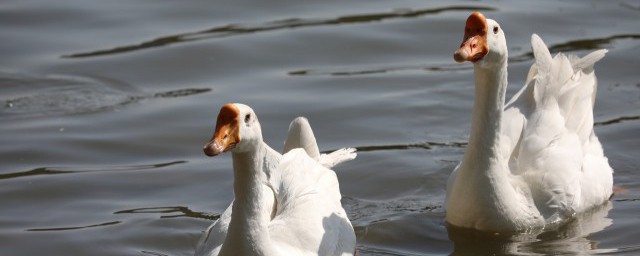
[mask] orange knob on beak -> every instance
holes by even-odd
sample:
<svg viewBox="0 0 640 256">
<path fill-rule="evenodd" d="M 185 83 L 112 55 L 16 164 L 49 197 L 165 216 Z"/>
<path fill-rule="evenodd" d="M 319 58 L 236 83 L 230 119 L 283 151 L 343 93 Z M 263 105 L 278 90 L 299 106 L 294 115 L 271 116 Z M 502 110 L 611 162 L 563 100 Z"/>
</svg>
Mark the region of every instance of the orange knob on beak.
<svg viewBox="0 0 640 256">
<path fill-rule="evenodd" d="M 454 54 L 454 60 L 460 63 L 466 61 L 476 62 L 483 58 L 489 51 L 487 43 L 487 21 L 483 14 L 474 11 L 468 18 L 466 22 L 464 37 L 459 49 L 456 50 Z"/>
<path fill-rule="evenodd" d="M 240 140 L 239 133 L 239 119 L 240 111 L 234 104 L 225 104 L 221 109 L 217 119 L 215 132 L 211 140 L 203 148 L 204 153 L 208 156 L 215 156 L 233 149 Z"/>
</svg>

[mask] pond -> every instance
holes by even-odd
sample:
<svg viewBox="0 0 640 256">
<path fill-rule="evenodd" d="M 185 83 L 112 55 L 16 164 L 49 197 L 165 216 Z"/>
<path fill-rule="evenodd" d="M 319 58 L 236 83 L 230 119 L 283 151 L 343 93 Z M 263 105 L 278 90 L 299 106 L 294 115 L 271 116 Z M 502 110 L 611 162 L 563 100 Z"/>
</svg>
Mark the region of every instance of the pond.
<svg viewBox="0 0 640 256">
<path fill-rule="evenodd" d="M 211 136 L 219 108 L 230 101 L 251 105 L 261 120 L 264 140 L 275 149 L 281 150 L 290 120 L 298 116 L 308 117 L 323 152 L 343 147 L 358 147 L 358 158 L 334 168 L 340 181 L 344 206 L 355 228 L 360 255 L 439 255 L 640 254 L 640 135 L 640 2 L 631 0 L 503 1 L 324 1 L 190 0 L 186 1 L 6 0 L 0 6 L 0 239 L 0 255 L 192 255 L 200 235 L 231 202 L 233 179 L 230 154 L 208 159 L 201 149 Z M 530 35 L 537 32 L 554 51 L 582 55 L 603 47 L 610 51 L 595 67 L 599 82 L 594 115 L 595 129 L 614 170 L 614 184 L 622 190 L 604 206 L 582 215 L 561 229 L 534 236 L 506 237 L 447 228 L 443 206 L 446 180 L 466 150 L 474 93 L 472 64 L 456 64 L 451 56 L 462 38 L 465 19 L 474 10 L 500 22 L 509 42 L 509 98 L 522 87 L 532 60 Z"/>
</svg>

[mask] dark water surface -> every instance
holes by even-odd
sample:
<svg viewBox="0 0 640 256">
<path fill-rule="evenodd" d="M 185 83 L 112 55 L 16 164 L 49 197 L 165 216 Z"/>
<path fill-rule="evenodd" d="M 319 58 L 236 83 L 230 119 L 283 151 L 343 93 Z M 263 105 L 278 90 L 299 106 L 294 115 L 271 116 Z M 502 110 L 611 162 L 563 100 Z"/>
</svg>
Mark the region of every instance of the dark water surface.
<svg viewBox="0 0 640 256">
<path fill-rule="evenodd" d="M 0 255 L 192 255 L 200 234 L 226 208 L 233 196 L 230 154 L 212 159 L 204 157 L 201 147 L 210 138 L 218 110 L 226 102 L 242 102 L 251 105 L 260 117 L 266 142 L 280 150 L 290 121 L 301 114 L 309 118 L 323 151 L 352 145 L 361 149 L 357 159 L 336 168 L 344 197 L 343 203 L 356 228 L 360 255 L 511 255 L 583 254 L 640 255 L 640 24 L 640 2 L 635 0 L 609 1 L 325 1 L 191 0 L 187 1 L 7 0 L 0 2 L 0 244 Z M 537 32 L 553 50 L 583 55 L 597 47 L 611 50 L 596 67 L 600 85 L 595 110 L 596 130 L 615 171 L 615 183 L 624 190 L 607 205 L 584 214 L 561 229 L 535 236 L 508 236 L 446 229 L 443 205 L 446 179 L 465 151 L 473 97 L 472 65 L 455 65 L 451 55 L 462 39 L 465 18 L 473 11 L 481 11 L 502 24 L 507 36 L 510 54 L 508 98 L 521 87 L 531 62 L 530 35 Z"/>
</svg>

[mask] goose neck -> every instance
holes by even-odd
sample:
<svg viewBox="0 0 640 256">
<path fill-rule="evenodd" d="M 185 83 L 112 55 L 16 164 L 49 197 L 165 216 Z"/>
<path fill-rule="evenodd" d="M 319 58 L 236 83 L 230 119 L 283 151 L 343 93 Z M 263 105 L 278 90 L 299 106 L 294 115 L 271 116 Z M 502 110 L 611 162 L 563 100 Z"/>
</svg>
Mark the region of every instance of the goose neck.
<svg viewBox="0 0 640 256">
<path fill-rule="evenodd" d="M 474 69 L 475 81 L 475 96 L 474 107 L 472 115 L 472 123 L 469 141 L 469 149 L 465 155 L 465 162 L 469 164 L 478 165 L 482 166 L 492 164 L 488 161 L 498 159 L 498 154 L 502 117 L 505 100 L 505 96 L 507 85 L 507 65 L 505 60 L 504 65 L 494 66 L 487 68 L 476 65 Z M 490 169 L 488 166 L 484 169 Z"/>
<path fill-rule="evenodd" d="M 268 170 L 265 170 L 265 163 L 272 162 L 269 147 L 261 143 L 256 149 L 248 152 L 234 152 L 232 156 L 233 160 L 234 176 L 234 199 L 231 219 L 226 240 L 221 251 L 221 255 L 273 255 L 273 250 L 268 233 L 268 224 L 272 215 L 274 200 L 272 191 L 268 186 Z"/>
</svg>

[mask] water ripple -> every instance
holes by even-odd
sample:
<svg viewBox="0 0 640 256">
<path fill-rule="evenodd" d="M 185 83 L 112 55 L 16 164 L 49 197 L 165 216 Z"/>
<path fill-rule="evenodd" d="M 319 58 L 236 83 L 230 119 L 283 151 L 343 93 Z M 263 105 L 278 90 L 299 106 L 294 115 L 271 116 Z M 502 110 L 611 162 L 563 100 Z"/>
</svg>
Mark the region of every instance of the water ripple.
<svg viewBox="0 0 640 256">
<path fill-rule="evenodd" d="M 107 226 L 114 225 L 122 223 L 121 221 L 110 221 L 112 222 L 107 222 L 103 223 L 90 225 L 84 226 L 63 227 L 53 228 L 44 228 L 28 229 L 25 231 L 62 231 L 73 230 L 90 228 Z"/>
<path fill-rule="evenodd" d="M 351 197 L 343 195 L 342 201 L 349 218 L 353 222 L 354 227 L 359 228 L 375 223 L 386 222 L 398 216 L 405 215 L 409 213 L 423 213 L 444 214 L 444 202 L 440 201 L 433 201 L 420 198 L 398 198 L 391 200 L 368 200 Z"/>
<path fill-rule="evenodd" d="M 640 39 L 640 34 L 622 34 L 618 35 L 613 35 L 608 37 L 600 38 L 582 39 L 569 41 L 564 43 L 555 44 L 550 46 L 549 49 L 551 53 L 568 52 L 578 51 L 585 50 L 594 50 L 606 48 L 611 48 L 613 43 L 620 40 L 636 40 Z M 534 52 L 530 51 L 508 59 L 511 62 L 518 62 L 527 61 L 533 59 L 533 53 Z"/>
<path fill-rule="evenodd" d="M 640 201 L 640 198 L 626 198 L 624 199 L 615 199 L 612 201 L 619 202 L 633 202 Z"/>
<path fill-rule="evenodd" d="M 148 41 L 136 44 L 115 47 L 110 49 L 104 49 L 86 52 L 74 53 L 61 56 L 64 58 L 75 58 L 92 57 L 125 53 L 133 51 L 165 46 L 180 43 L 216 38 L 224 38 L 241 35 L 286 29 L 296 29 L 296 28 L 334 25 L 345 25 L 363 23 L 378 22 L 390 19 L 407 18 L 411 18 L 451 11 L 492 11 L 497 10 L 493 7 L 471 6 L 450 6 L 446 7 L 425 9 L 401 9 L 377 13 L 348 15 L 335 18 L 325 19 L 305 19 L 295 18 L 273 21 L 257 24 L 231 24 L 212 28 L 205 30 L 178 34 L 161 37 Z"/>
<path fill-rule="evenodd" d="M 412 71 L 444 72 L 466 70 L 470 70 L 474 67 L 468 65 L 448 64 L 442 64 L 438 65 L 415 65 L 393 66 L 373 68 L 354 68 L 350 70 L 343 68 L 338 68 L 331 70 L 298 70 L 287 73 L 292 76 L 321 76 L 325 75 L 332 76 L 350 76 L 365 75 L 389 73 L 395 72 Z"/>
<path fill-rule="evenodd" d="M 159 256 L 170 256 L 170 255 L 159 253 L 158 252 L 146 251 L 142 250 L 144 251 L 141 251 L 141 253 L 150 255 Z"/>
<path fill-rule="evenodd" d="M 640 11 L 640 5 L 634 5 L 630 3 L 625 2 L 618 4 L 622 7 L 624 7 L 630 10 L 636 11 Z"/>
<path fill-rule="evenodd" d="M 211 220 L 217 220 L 220 216 L 220 214 L 210 214 L 201 212 L 197 212 L 193 211 L 187 207 L 181 206 L 168 206 L 164 207 L 154 207 L 138 208 L 118 211 L 113 214 L 136 214 L 145 213 L 143 214 L 152 213 L 157 213 L 162 214 L 171 213 L 171 215 L 163 215 L 159 218 L 169 218 L 186 217 L 202 219 Z"/>
<path fill-rule="evenodd" d="M 125 166 L 103 167 L 85 168 L 73 170 L 71 167 L 72 170 L 62 170 L 51 168 L 46 167 L 36 168 L 31 170 L 0 174 L 0 180 L 18 178 L 33 176 L 62 174 L 79 173 L 108 172 L 121 171 L 133 171 L 155 169 L 180 164 L 186 163 L 188 161 L 172 161 L 174 162 L 161 163 L 157 164 L 141 165 Z"/>
<path fill-rule="evenodd" d="M 180 89 L 154 93 L 146 93 L 138 91 L 135 87 L 123 82 L 112 80 L 114 79 L 66 75 L 37 75 L 0 72 L 0 119 L 14 119 L 76 114 L 92 113 L 112 110 L 142 101 L 152 99 L 184 97 L 209 92 L 211 88 L 194 88 Z"/>
<path fill-rule="evenodd" d="M 377 145 L 359 146 L 353 147 L 359 152 L 369 152 L 378 151 L 399 150 L 422 149 L 430 150 L 437 148 L 466 148 L 468 143 L 464 142 L 422 142 L 420 143 L 398 144 Z M 335 151 L 336 149 L 320 152 L 323 153 L 329 153 Z"/>
<path fill-rule="evenodd" d="M 305 69 L 292 71 L 288 73 L 291 76 L 350 76 L 367 75 L 389 73 L 395 72 L 412 71 L 447 72 L 465 70 L 470 70 L 474 67 L 470 65 L 446 64 L 438 65 L 403 65 L 382 67 L 346 68 L 337 68 L 326 70 Z M 619 35 L 615 35 L 603 38 L 583 39 L 570 41 L 549 46 L 549 51 L 553 53 L 564 52 L 569 52 L 587 50 L 593 50 L 605 48 L 610 48 L 615 41 L 622 40 L 635 40 L 640 39 L 640 34 L 623 34 Z M 532 50 L 513 57 L 509 58 L 509 62 L 522 62 L 531 60 L 534 56 Z"/>
<path fill-rule="evenodd" d="M 626 121 L 640 120 L 640 116 L 622 116 L 624 117 L 620 117 L 613 119 L 605 121 L 596 122 L 595 121 L 594 126 L 603 126 L 615 124 L 620 123 Z"/>
</svg>

